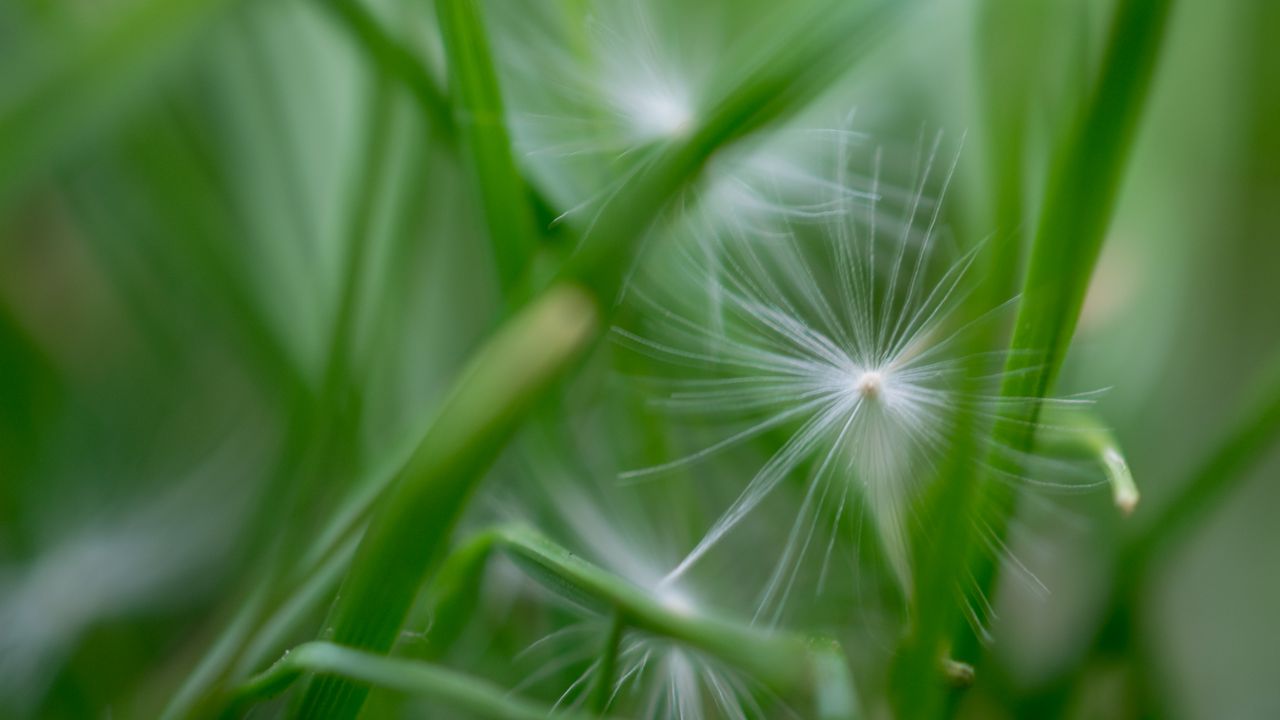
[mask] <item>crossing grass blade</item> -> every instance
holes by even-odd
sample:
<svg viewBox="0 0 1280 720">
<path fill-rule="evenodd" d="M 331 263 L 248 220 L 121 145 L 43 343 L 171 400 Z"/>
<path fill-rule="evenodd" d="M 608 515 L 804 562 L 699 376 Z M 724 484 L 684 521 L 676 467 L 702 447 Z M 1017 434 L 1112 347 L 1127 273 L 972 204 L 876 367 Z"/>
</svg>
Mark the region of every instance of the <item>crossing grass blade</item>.
<svg viewBox="0 0 1280 720">
<path fill-rule="evenodd" d="M 772 632 L 714 617 L 675 611 L 632 584 L 566 550 L 531 528 L 520 526 L 499 526 L 472 535 L 446 562 L 432 590 L 432 627 L 426 640 L 436 653 L 442 652 L 465 626 L 480 593 L 484 566 L 495 553 L 503 554 L 539 583 L 579 605 L 613 618 L 618 627 L 636 629 L 694 647 L 745 671 L 784 696 L 809 695 L 820 718 L 852 718 L 858 715 L 857 697 L 842 649 L 833 641 Z"/>
<path fill-rule="evenodd" d="M 305 672 L 336 676 L 367 685 L 426 697 L 490 720 L 544 720 L 549 717 L 567 720 L 586 720 L 589 716 L 572 712 L 560 712 L 511 696 L 506 689 L 484 680 L 420 661 L 391 658 L 320 641 L 314 641 L 292 649 L 267 670 L 251 679 L 241 687 L 234 702 L 226 715 L 232 717 L 240 715 L 242 705 L 279 694 Z"/>
<path fill-rule="evenodd" d="M 1032 399 L 1018 415 L 999 421 L 992 431 L 996 445 L 1027 451 L 1032 448 L 1040 405 L 1035 401 L 1048 393 L 1062 364 L 1119 193 L 1120 185 L 1155 70 L 1172 0 L 1121 0 L 1114 11 L 1108 44 L 1093 91 L 1072 131 L 1061 145 L 1052 170 L 1024 284 L 1001 393 L 1002 397 Z M 913 614 L 916 626 L 899 651 L 896 696 L 902 718 L 932 718 L 942 711 L 945 688 L 939 673 L 955 633 L 961 637 L 953 649 L 963 653 L 972 652 L 973 635 L 963 631 L 963 593 L 971 572 L 978 590 L 990 596 L 998 570 L 996 560 L 982 550 L 975 517 L 983 519 L 1001 537 L 1015 501 L 1012 489 L 993 477 L 980 477 L 977 482 L 955 482 L 940 503 L 952 520 L 924 553 L 919 576 L 924 579 Z"/>
</svg>

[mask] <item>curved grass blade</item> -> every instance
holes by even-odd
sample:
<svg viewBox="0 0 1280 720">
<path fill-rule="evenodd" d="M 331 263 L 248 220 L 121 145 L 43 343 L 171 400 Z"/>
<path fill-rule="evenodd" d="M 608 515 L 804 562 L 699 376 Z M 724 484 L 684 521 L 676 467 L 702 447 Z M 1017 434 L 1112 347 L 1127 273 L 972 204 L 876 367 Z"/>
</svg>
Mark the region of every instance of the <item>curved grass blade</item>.
<svg viewBox="0 0 1280 720">
<path fill-rule="evenodd" d="M 544 720 L 548 718 L 560 718 L 564 720 L 585 720 L 589 716 L 568 712 L 556 712 L 528 701 L 512 697 L 506 689 L 489 682 L 425 662 L 386 657 L 326 642 L 315 641 L 294 648 L 269 668 L 242 686 L 226 716 L 238 716 L 251 702 L 279 695 L 304 673 L 339 676 L 358 683 L 436 699 L 446 704 L 492 720 Z"/>
<path fill-rule="evenodd" d="M 1047 450 L 1072 452 L 1086 455 L 1097 462 L 1105 473 L 1112 491 L 1113 503 L 1123 516 L 1129 517 L 1136 508 L 1141 497 L 1127 461 L 1113 432 L 1094 413 L 1076 409 L 1068 412 L 1061 408 L 1050 406 L 1045 409 L 1043 425 L 1039 441 Z"/>
<path fill-rule="evenodd" d="M 426 574 L 442 559 L 447 539 L 460 512 L 494 454 L 502 447 L 524 410 L 582 352 L 597 331 L 599 316 L 595 301 L 578 286 L 560 285 L 548 292 L 504 327 L 479 351 L 411 459 L 380 502 L 361 543 L 332 616 L 333 640 L 342 644 L 384 651 L 389 650 Z M 364 701 L 365 690 L 344 682 L 322 679 L 311 688 L 299 709 L 303 717 L 352 717 Z"/>
<path fill-rule="evenodd" d="M 427 641 L 439 651 L 463 628 L 479 593 L 483 564 L 495 552 L 503 553 L 545 587 L 579 604 L 615 617 L 615 624 L 675 640 L 729 663 L 785 694 L 809 693 L 819 718 L 832 720 L 858 717 L 857 697 L 843 653 L 835 641 L 765 631 L 754 627 L 670 608 L 638 587 L 572 553 L 532 529 L 520 526 L 501 526 L 479 533 L 463 545 L 445 565 L 456 572 L 441 571 L 433 606 L 433 625 Z"/>
</svg>

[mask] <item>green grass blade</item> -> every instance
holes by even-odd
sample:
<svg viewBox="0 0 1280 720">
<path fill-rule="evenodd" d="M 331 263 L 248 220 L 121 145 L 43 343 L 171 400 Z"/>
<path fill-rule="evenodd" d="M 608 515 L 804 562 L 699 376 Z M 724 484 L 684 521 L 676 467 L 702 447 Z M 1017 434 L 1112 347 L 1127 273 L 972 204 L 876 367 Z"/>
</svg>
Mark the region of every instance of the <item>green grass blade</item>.
<svg viewBox="0 0 1280 720">
<path fill-rule="evenodd" d="M 449 67 L 450 90 L 454 102 L 455 122 L 477 193 L 478 200 L 489 236 L 501 287 L 509 293 L 520 281 L 537 246 L 537 232 L 528 189 L 516 166 L 506 125 L 501 94 L 480 9 L 476 0 L 438 0 L 435 4 Z"/>
<path fill-rule="evenodd" d="M 1247 396 L 1250 400 L 1233 426 L 1170 501 L 1154 510 L 1149 518 L 1138 517 L 1142 523 L 1138 533 L 1126 543 L 1113 571 L 1108 611 L 1099 627 L 1091 649 L 1096 657 L 1119 653 L 1131 653 L 1139 660 L 1149 652 L 1137 635 L 1141 624 L 1138 619 L 1156 567 L 1166 552 L 1195 528 L 1198 522 L 1213 512 L 1238 484 L 1248 476 L 1247 471 L 1280 443 L 1280 361 L 1275 359 Z M 1136 696 L 1152 710 L 1151 703 L 1159 701 L 1145 687 L 1151 676 L 1151 669 L 1142 665 L 1131 680 Z M 1069 675 L 1075 685 L 1082 681 L 1082 669 Z"/>
<path fill-rule="evenodd" d="M 975 37 L 981 115 L 986 153 L 988 192 L 991 198 L 989 216 L 992 224 L 982 231 L 996 233 L 991 251 L 986 254 L 988 280 L 983 284 L 991 305 L 1003 302 L 1016 293 L 1025 258 L 1024 221 L 1028 129 L 1036 83 L 1041 80 L 1045 37 L 1051 26 L 1047 11 L 1052 7 L 1047 3 L 1030 3 L 1019 0 L 985 0 L 979 5 Z M 1005 40 L 1014 32 L 1023 39 L 1015 44 Z"/>
<path fill-rule="evenodd" d="M 204 704 L 208 699 L 208 690 L 218 684 L 252 632 L 257 615 L 266 598 L 265 587 L 254 587 L 236 610 L 232 618 L 197 664 L 185 677 L 182 683 L 160 715 L 161 720 L 174 720 L 200 715 Z"/>
<path fill-rule="evenodd" d="M 675 611 L 639 588 L 611 574 L 559 546 L 533 530 L 522 527 L 503 527 L 493 531 L 494 546 L 507 554 L 524 570 L 550 589 L 606 611 L 618 612 L 627 626 L 687 643 L 735 665 L 780 691 L 792 691 L 805 685 L 808 675 L 808 650 L 804 640 L 765 632 L 719 619 Z"/>
<path fill-rule="evenodd" d="M 740 669 L 782 694 L 809 693 L 820 718 L 853 718 L 858 716 L 857 697 L 843 653 L 834 641 L 773 632 L 666 605 L 646 591 L 566 550 L 530 527 L 502 526 L 477 534 L 449 559 L 445 567 L 466 568 L 462 582 L 445 582 L 454 575 L 442 571 L 432 615 L 434 620 L 428 642 L 442 650 L 447 640 L 436 635 L 440 631 L 457 633 L 479 592 L 478 585 L 483 576 L 480 566 L 495 552 L 501 552 L 547 589 L 616 619 L 612 624 L 622 628 L 634 628 L 696 648 Z"/>
<path fill-rule="evenodd" d="M 595 715 L 604 715 L 611 698 L 617 672 L 619 656 L 626 626 L 624 616 L 616 611 L 611 618 L 609 630 L 599 655 L 599 667 L 589 699 L 589 708 Z"/>
<path fill-rule="evenodd" d="M 1143 108 L 1150 89 L 1172 0 L 1122 0 L 1116 10 L 1110 41 L 1096 89 L 1080 121 L 1059 154 L 1050 181 L 1033 248 L 1011 347 L 1034 355 L 1032 360 L 1016 353 L 1007 370 L 1018 371 L 1034 364 L 1033 372 L 1010 374 L 1001 391 L 1005 397 L 1042 398 L 1049 391 L 1065 356 L 1115 206 Z M 1031 444 L 1033 432 L 1025 425 L 1006 424 L 1000 432 L 1024 448 Z M 1038 407 L 1032 406 L 1027 419 L 1034 420 Z"/>
<path fill-rule="evenodd" d="M 352 194 L 354 201 L 349 209 L 342 259 L 342 274 L 337 301 L 337 309 L 329 329 L 328 346 L 321 388 L 321 412 L 339 415 L 347 409 L 335 406 L 350 400 L 342 397 L 352 381 L 351 368 L 355 349 L 352 345 L 359 313 L 366 268 L 374 239 L 379 197 L 388 183 L 387 166 L 391 161 L 389 139 L 392 135 L 393 99 L 392 85 L 387 78 L 379 76 L 375 81 L 370 102 L 371 111 L 364 139 L 361 165 Z"/>
<path fill-rule="evenodd" d="M 335 642 L 378 651 L 389 651 L 423 581 L 441 557 L 454 522 L 495 452 L 503 445 L 524 410 L 600 332 L 600 306 L 611 306 L 644 235 L 673 196 L 695 179 L 710 156 L 725 145 L 793 112 L 849 66 L 844 62 L 865 51 L 899 3 L 874 3 L 871 9 L 839 3 L 830 5 L 832 16 L 809 17 L 766 46 L 775 50 L 744 66 L 748 69 L 706 121 L 686 140 L 662 151 L 656 163 L 610 205 L 559 283 L 512 320 L 483 347 L 370 523 L 332 617 Z M 321 679 L 309 688 L 298 711 L 304 716 L 353 717 L 362 705 L 366 690 L 336 679 Z"/>
<path fill-rule="evenodd" d="M 1159 508 L 1151 518 L 1143 522 L 1141 534 L 1130 550 L 1130 555 L 1145 560 L 1162 551 L 1194 527 L 1198 521 L 1210 513 L 1247 475 L 1246 471 L 1262 458 L 1267 451 L 1275 447 L 1280 435 L 1280 362 L 1273 361 L 1265 376 L 1248 395 L 1250 402 L 1216 448 L 1198 468 L 1173 499 Z"/>
<path fill-rule="evenodd" d="M 1012 353 L 1000 394 L 1005 398 L 1032 398 L 1021 417 L 1006 418 L 993 429 L 997 443 L 1025 452 L 1033 446 L 1041 399 L 1048 393 L 1063 362 L 1117 199 L 1143 108 L 1150 89 L 1173 0 L 1121 0 L 1116 9 L 1109 42 L 1095 90 L 1076 127 L 1058 157 L 1050 181 L 1029 264 L 1011 345 Z M 1000 536 L 1014 500 L 1009 485 L 987 478 L 974 516 L 989 518 Z M 978 573 L 979 588 L 990 594 L 997 565 L 989 561 Z"/>
<path fill-rule="evenodd" d="M 451 132 L 453 119 L 447 97 L 413 49 L 391 34 L 360 0 L 321 0 L 320 5 L 330 12 L 379 70 L 387 76 L 396 79 L 409 91 L 424 114 L 433 123 L 433 128 L 447 135 Z"/>
<path fill-rule="evenodd" d="M 341 677 L 357 683 L 440 700 L 444 704 L 493 720 L 543 720 L 547 718 L 584 719 L 588 716 L 570 712 L 559 712 L 511 696 L 507 689 L 458 672 L 419 661 L 385 657 L 331 643 L 316 641 L 294 648 L 268 669 L 242 686 L 227 716 L 234 716 L 251 702 L 279 694 L 305 672 Z"/>
<path fill-rule="evenodd" d="M 598 331 L 599 315 L 595 301 L 580 288 L 564 284 L 551 290 L 501 329 L 476 356 L 430 430 L 375 512 L 345 582 L 332 618 L 333 639 L 340 644 L 389 651 L 426 573 L 440 561 L 456 519 L 494 454 L 500 449 L 526 407 L 576 358 Z M 310 689 L 300 708 L 301 716 L 352 717 L 363 703 L 365 690 L 344 682 L 322 679 Z"/>
<path fill-rule="evenodd" d="M 1001 392 L 1002 397 L 1031 399 L 1022 413 L 999 422 L 993 431 L 997 445 L 1025 451 L 1031 448 L 1040 407 L 1038 402 L 1050 389 L 1064 358 L 1116 200 L 1138 122 L 1151 84 L 1172 0 L 1123 0 L 1116 6 L 1109 42 L 1093 94 L 1056 158 L 1032 250 L 1011 345 L 1013 350 Z M 983 518 L 1000 537 L 1014 501 L 1012 488 L 989 476 L 976 483 L 953 483 L 942 503 L 951 521 L 924 555 L 919 576 L 928 582 L 917 589 L 916 625 L 899 654 L 896 677 L 899 712 L 903 717 L 935 717 L 941 710 L 945 686 L 938 674 L 953 633 L 962 625 L 964 599 L 960 596 L 970 572 L 989 597 L 999 566 L 983 549 L 973 518 Z"/>
</svg>

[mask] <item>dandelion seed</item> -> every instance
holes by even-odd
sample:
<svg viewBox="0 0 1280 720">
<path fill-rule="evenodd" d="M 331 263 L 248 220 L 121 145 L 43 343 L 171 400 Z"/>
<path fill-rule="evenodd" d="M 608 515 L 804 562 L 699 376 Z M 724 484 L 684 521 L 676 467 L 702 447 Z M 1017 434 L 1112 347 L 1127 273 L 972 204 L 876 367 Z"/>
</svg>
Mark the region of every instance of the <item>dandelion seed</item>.
<svg viewBox="0 0 1280 720">
<path fill-rule="evenodd" d="M 589 229 L 595 216 L 652 157 L 651 148 L 688 137 L 716 98 L 713 76 L 728 47 L 715 18 L 692 18 L 682 5 L 678 24 L 665 16 L 663 5 L 637 0 L 597 0 L 581 35 L 583 39 L 577 52 L 547 53 L 548 45 L 569 45 L 544 36 L 504 44 L 506 69 L 518 80 L 509 107 L 513 137 L 525 161 L 566 210 L 556 221 L 578 216 Z M 724 223 L 762 233 L 780 216 L 813 220 L 838 212 L 835 200 L 814 202 L 801 199 L 860 192 L 833 182 L 825 171 L 833 135 L 853 140 L 861 136 L 848 129 L 780 129 L 766 141 L 740 145 L 714 157 L 695 199 L 703 222 Z"/>
<path fill-rule="evenodd" d="M 772 431 L 786 430 L 786 438 L 709 530 L 665 579 L 675 583 L 790 476 L 803 473 L 807 478 L 803 499 L 773 575 L 760 598 L 756 620 L 777 623 L 823 517 L 841 516 L 855 504 L 870 515 L 885 560 L 906 597 L 912 594 L 910 533 L 913 501 L 960 435 L 956 418 L 962 413 L 987 421 L 1008 416 L 1026 402 L 994 397 L 997 381 L 1007 353 L 972 353 L 970 339 L 995 313 L 961 317 L 961 305 L 975 284 L 970 272 L 980 245 L 943 264 L 939 259 L 946 234 L 940 221 L 941 203 L 925 200 L 926 185 L 940 175 L 940 195 L 945 195 L 960 155 L 940 174 L 936 168 L 941 139 L 936 136 L 910 193 L 897 204 L 880 187 L 880 152 L 875 150 L 870 188 L 857 194 L 848 189 L 849 142 L 840 138 L 832 213 L 811 224 L 784 217 L 781 233 L 762 236 L 732 231 L 704 235 L 675 251 L 673 265 L 657 267 L 629 291 L 648 317 L 659 319 L 649 334 L 618 328 L 613 336 L 621 346 L 701 374 L 678 382 L 658 403 L 673 412 L 725 418 L 746 425 L 721 441 L 671 462 L 622 474 L 623 480 L 637 480 L 685 466 Z M 710 319 L 706 307 L 689 301 L 699 287 L 715 290 Z M 824 576 L 835 537 L 823 557 Z M 993 552 L 1007 551 L 992 537 Z"/>
</svg>

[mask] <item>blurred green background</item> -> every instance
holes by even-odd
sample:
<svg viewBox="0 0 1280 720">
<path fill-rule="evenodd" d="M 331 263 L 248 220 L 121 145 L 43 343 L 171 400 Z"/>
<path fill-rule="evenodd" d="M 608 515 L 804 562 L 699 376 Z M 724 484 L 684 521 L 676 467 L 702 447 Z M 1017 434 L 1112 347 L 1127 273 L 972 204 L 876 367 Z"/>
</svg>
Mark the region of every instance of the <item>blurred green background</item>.
<svg viewBox="0 0 1280 720">
<path fill-rule="evenodd" d="M 359 5 L 441 83 L 443 56 L 430 4 L 395 0 L 97 0 L 0 0 L 0 715 L 19 717 L 148 717 L 156 712 L 239 601 L 271 533 L 286 524 L 305 536 L 348 495 L 391 472 L 416 440 L 462 362 L 501 315 L 490 256 L 464 170 L 412 85 L 393 70 L 398 56 L 373 52 L 344 6 Z M 1177 3 L 1117 209 L 1058 392 L 1104 389 L 1097 410 L 1116 431 L 1148 505 L 1159 507 L 1213 446 L 1280 352 L 1280 4 L 1269 0 Z M 962 155 L 945 218 L 957 236 L 1026 239 L 1044 189 L 1045 169 L 1105 41 L 1110 0 L 925 0 L 803 118 L 806 123 L 834 122 L 856 107 L 855 128 L 891 151 L 939 129 Z M 1280 573 L 1276 561 L 1280 460 L 1274 452 L 1163 561 L 1137 608 L 1140 662 L 1164 699 L 1159 713 L 1178 718 L 1280 718 Z M 1075 717 L 1128 717 L 1105 662 L 1084 661 L 1101 616 L 1116 540 L 1129 531 L 1099 493 L 1064 499 L 1066 523 L 1049 519 L 1017 553 L 1052 591 L 1043 597 L 1007 582 L 998 595 L 997 687 L 980 684 L 960 708 L 973 717 L 1038 714 L 1019 702 L 1075 666 L 1088 666 L 1081 688 L 1051 701 Z M 591 17 L 629 30 L 626 4 L 575 0 L 485 0 L 518 159 L 545 194 L 544 224 L 598 190 L 610 168 L 568 152 L 537 150 L 583 138 L 556 118 L 574 115 Z M 534 431 L 494 469 L 467 523 L 514 515 L 569 536 L 556 518 L 569 491 L 530 479 L 563 473 L 607 497 L 612 474 L 657 453 L 636 428 L 656 422 L 607 347 L 595 352 L 560 403 L 538 411 L 579 450 L 561 453 Z M 714 81 L 719 48 L 767 15 L 769 2 L 680 3 L 638 0 L 665 63 L 693 87 Z M 524 673 L 509 657 L 559 619 L 510 581 L 489 600 L 494 639 L 472 639 L 455 661 L 514 686 Z M 622 498 L 623 514 L 684 549 L 733 492 L 651 487 L 649 500 Z M 306 468 L 304 512 L 286 517 L 274 479 L 289 462 Z M 750 574 L 723 568 L 720 593 L 732 597 Z M 564 454 L 585 456 L 574 470 L 529 468 Z M 1000 143 L 1015 143 L 1015 171 L 1001 165 Z M 873 647 L 855 668 L 884 659 Z"/>
</svg>

